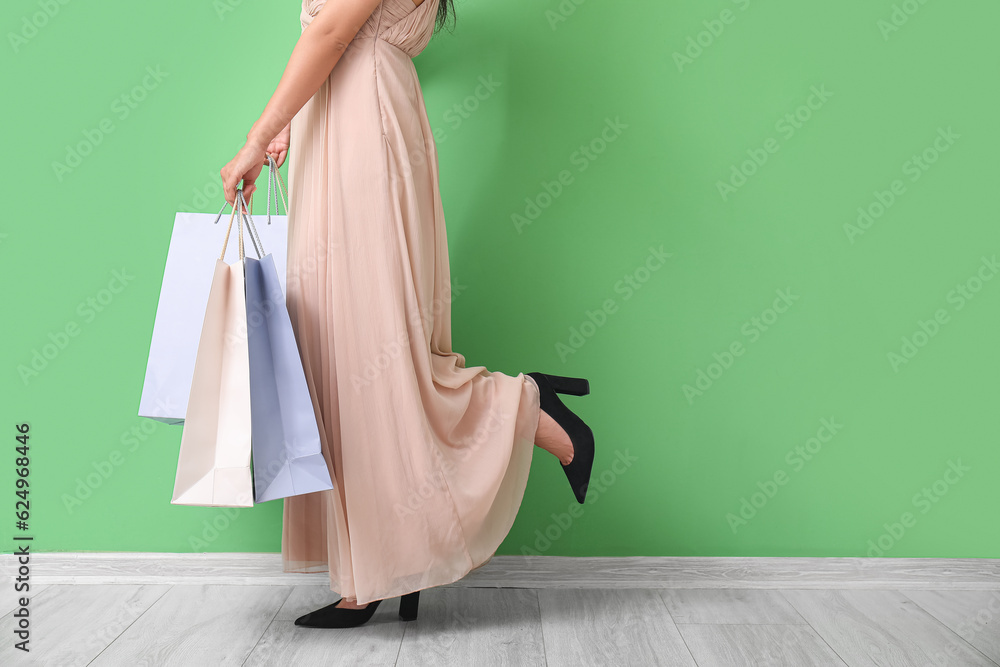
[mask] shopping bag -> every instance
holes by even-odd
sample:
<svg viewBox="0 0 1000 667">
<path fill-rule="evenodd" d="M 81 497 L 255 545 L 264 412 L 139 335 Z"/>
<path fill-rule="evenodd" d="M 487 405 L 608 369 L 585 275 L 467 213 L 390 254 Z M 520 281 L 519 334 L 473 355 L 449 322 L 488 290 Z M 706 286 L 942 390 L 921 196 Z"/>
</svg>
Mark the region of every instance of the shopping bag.
<svg viewBox="0 0 1000 667">
<path fill-rule="evenodd" d="M 138 415 L 169 424 L 183 424 L 202 325 L 215 270 L 216 243 L 221 230 L 218 224 L 227 203 L 217 215 L 185 212 L 176 213 L 158 300 Z M 265 242 L 273 257 L 281 288 L 285 290 L 287 240 L 287 200 L 279 185 L 283 182 L 275 165 L 269 174 L 268 187 L 268 224 L 262 225 L 258 235 Z M 270 215 L 271 184 L 276 173 L 275 189 L 285 203 L 285 215 Z M 237 258 L 237 248 L 227 248 L 225 262 L 231 265 Z M 274 208 L 277 212 L 277 195 Z"/>
<path fill-rule="evenodd" d="M 334 488 L 322 451 L 318 423 L 273 256 L 267 252 L 259 260 L 245 257 L 246 309 L 250 367 L 250 395 L 252 431 L 252 456 L 255 503 Z M 250 217 L 250 230 L 256 229 Z"/>
<path fill-rule="evenodd" d="M 216 261 L 199 339 L 185 415 L 174 488 L 171 503 L 181 505 L 248 507 L 254 505 L 251 475 L 251 430 L 249 362 L 246 332 L 246 313 L 242 219 L 238 221 L 239 236 L 238 261 L 228 265 L 224 259 L 237 206 L 233 210 L 222 251 Z"/>
</svg>

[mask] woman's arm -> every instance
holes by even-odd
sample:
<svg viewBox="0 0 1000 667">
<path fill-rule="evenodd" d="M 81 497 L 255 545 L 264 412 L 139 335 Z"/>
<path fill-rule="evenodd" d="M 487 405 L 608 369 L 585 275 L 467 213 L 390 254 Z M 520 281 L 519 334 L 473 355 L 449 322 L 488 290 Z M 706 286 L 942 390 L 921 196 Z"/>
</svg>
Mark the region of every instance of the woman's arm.
<svg viewBox="0 0 1000 667">
<path fill-rule="evenodd" d="M 234 202 L 237 187 L 242 179 L 245 196 L 249 196 L 255 188 L 254 182 L 266 161 L 266 147 L 287 125 L 327 78 L 348 45 L 382 0 L 328 0 L 303 32 L 296 44 L 274 93 L 267 103 L 261 115 L 248 132 L 246 144 L 221 171 L 225 196 L 230 205 Z"/>
</svg>

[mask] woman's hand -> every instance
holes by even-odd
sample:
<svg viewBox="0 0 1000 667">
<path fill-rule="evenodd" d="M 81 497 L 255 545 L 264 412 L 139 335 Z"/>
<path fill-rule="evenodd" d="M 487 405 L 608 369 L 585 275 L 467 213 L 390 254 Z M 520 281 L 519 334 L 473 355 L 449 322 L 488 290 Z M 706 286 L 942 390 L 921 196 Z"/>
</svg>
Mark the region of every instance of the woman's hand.
<svg viewBox="0 0 1000 667">
<path fill-rule="evenodd" d="M 383 0 L 331 0 L 324 3 L 303 31 L 296 44 L 274 93 L 268 101 L 261 115 L 248 134 L 247 144 L 222 171 L 224 190 L 228 202 L 234 198 L 236 186 L 242 178 L 244 185 L 244 194 L 248 195 L 255 190 L 253 183 L 266 161 L 267 154 L 276 155 L 276 164 L 281 165 L 289 148 L 289 140 L 284 136 L 295 116 L 316 93 L 334 68 L 359 30 Z"/>
<path fill-rule="evenodd" d="M 326 79 L 362 26 L 380 4 L 381 0 L 337 0 L 324 3 L 297 41 L 282 77 L 261 116 L 251 129 L 246 144 L 221 171 L 226 202 L 233 203 L 237 186 L 242 179 L 244 195 L 248 196 L 255 191 L 254 182 L 262 170 L 269 152 L 277 154 L 276 163 L 280 165 L 284 160 L 290 143 L 283 135 L 290 132 L 290 124 L 293 118 L 317 91 Z"/>
<path fill-rule="evenodd" d="M 258 140 L 250 137 L 232 160 L 223 167 L 220 172 L 222 178 L 224 194 L 227 202 L 231 205 L 235 203 L 236 190 L 242 180 L 243 194 L 247 200 L 256 188 L 255 181 L 267 161 L 265 146 L 260 144 Z"/>
<path fill-rule="evenodd" d="M 290 143 L 290 122 L 270 143 L 266 149 L 266 153 L 274 157 L 277 167 L 281 167 L 286 158 Z"/>
</svg>

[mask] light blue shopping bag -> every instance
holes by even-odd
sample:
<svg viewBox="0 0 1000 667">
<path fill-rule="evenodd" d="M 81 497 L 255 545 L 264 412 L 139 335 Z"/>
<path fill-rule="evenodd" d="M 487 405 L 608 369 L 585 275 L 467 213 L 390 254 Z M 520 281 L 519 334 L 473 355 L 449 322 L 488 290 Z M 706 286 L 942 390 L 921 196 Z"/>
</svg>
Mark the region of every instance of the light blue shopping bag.
<svg viewBox="0 0 1000 667">
<path fill-rule="evenodd" d="M 250 399 L 252 458 L 255 503 L 314 492 L 333 489 L 332 479 L 322 451 L 318 424 L 273 256 L 260 247 L 257 251 L 259 259 L 244 257 L 244 268 L 246 292 L 247 337 L 250 372 Z M 239 192 L 240 215 L 245 215 L 252 234 L 256 234 L 252 219 L 245 211 L 245 202 Z"/>
</svg>

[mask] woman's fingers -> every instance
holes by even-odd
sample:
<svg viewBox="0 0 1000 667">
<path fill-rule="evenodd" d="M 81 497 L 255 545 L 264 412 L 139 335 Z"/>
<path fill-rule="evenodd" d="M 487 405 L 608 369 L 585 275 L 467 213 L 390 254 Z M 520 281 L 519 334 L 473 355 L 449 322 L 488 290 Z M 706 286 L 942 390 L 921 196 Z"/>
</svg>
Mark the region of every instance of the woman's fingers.
<svg viewBox="0 0 1000 667">
<path fill-rule="evenodd" d="M 286 158 L 288 150 L 288 144 L 272 143 L 267 150 L 267 154 L 273 157 L 278 164 L 276 165 L 280 167 Z"/>
<path fill-rule="evenodd" d="M 281 167 L 285 160 L 287 155 L 287 148 L 278 152 L 278 154 L 275 159 L 276 165 L 277 167 Z"/>
<path fill-rule="evenodd" d="M 277 167 L 281 167 L 287 157 L 288 147 L 270 147 L 266 154 L 274 159 Z"/>
<path fill-rule="evenodd" d="M 267 150 L 268 154 L 274 157 L 277 166 L 280 167 L 285 161 L 289 149 L 290 139 L 290 122 L 270 143 Z"/>
<path fill-rule="evenodd" d="M 255 167 L 252 168 L 244 174 L 242 179 L 243 185 L 243 191 L 244 197 L 249 197 L 256 189 L 255 181 L 261 172 L 263 167 L 263 163 L 257 163 Z"/>
<path fill-rule="evenodd" d="M 225 199 L 229 205 L 234 206 L 236 185 L 238 183 L 238 179 L 231 176 L 231 170 L 228 164 L 221 171 L 222 182 Z"/>
<path fill-rule="evenodd" d="M 235 203 L 236 191 L 242 181 L 244 196 L 249 196 L 256 189 L 255 182 L 264 165 L 264 156 L 257 151 L 261 149 L 245 145 L 230 162 L 223 167 L 220 172 L 222 178 L 224 194 L 227 202 L 231 205 Z"/>
</svg>

